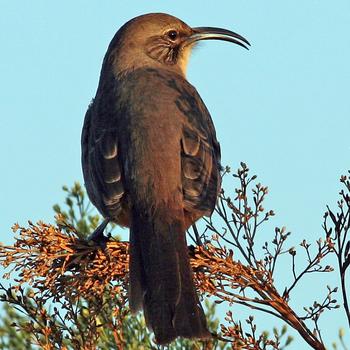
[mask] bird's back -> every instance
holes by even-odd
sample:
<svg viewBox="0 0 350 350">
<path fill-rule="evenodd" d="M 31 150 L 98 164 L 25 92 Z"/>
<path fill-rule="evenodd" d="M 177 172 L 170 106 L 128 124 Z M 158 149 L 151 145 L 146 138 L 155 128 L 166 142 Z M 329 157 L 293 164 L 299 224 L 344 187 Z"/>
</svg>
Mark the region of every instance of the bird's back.
<svg viewBox="0 0 350 350">
<path fill-rule="evenodd" d="M 106 78 L 100 85 L 95 98 L 86 115 L 82 138 L 82 159 L 85 181 L 90 198 L 104 216 L 110 216 L 118 222 L 118 215 L 123 219 L 121 224 L 125 224 L 125 213 L 121 216 L 121 209 L 127 210 L 126 199 L 132 189 L 128 187 L 128 179 L 133 178 L 139 182 L 139 196 L 149 196 L 149 187 L 157 186 L 157 199 L 162 192 L 166 197 L 178 192 L 179 182 L 182 188 L 183 206 L 187 216 L 197 219 L 204 215 L 209 215 L 214 208 L 220 183 L 220 150 L 210 115 L 195 88 L 182 77 L 166 70 L 157 70 L 149 68 L 134 71 L 115 79 L 110 84 L 106 84 Z"/>
</svg>

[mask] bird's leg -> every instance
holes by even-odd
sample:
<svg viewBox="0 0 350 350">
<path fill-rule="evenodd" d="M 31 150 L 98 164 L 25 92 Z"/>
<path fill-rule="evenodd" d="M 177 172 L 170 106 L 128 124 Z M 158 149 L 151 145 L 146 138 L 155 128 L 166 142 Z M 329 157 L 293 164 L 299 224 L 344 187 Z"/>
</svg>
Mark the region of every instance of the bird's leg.
<svg viewBox="0 0 350 350">
<path fill-rule="evenodd" d="M 195 223 L 193 223 L 192 226 L 193 231 L 195 235 L 197 245 L 200 246 L 204 245 L 203 244 L 201 240 L 200 235 L 197 228 Z"/>
<path fill-rule="evenodd" d="M 88 241 L 92 241 L 104 248 L 106 247 L 106 243 L 108 242 L 110 238 L 110 234 L 109 233 L 106 237 L 104 234 L 104 230 L 111 219 L 107 218 L 94 230 L 94 232 L 88 237 Z"/>
</svg>

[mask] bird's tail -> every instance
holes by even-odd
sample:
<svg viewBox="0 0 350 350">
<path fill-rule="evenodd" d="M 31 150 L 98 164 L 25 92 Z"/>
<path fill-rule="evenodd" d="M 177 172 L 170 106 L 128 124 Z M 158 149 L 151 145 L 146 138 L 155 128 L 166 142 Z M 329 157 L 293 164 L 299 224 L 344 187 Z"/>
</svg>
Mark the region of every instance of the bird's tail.
<svg viewBox="0 0 350 350">
<path fill-rule="evenodd" d="M 208 330 L 204 313 L 195 290 L 186 242 L 184 223 L 182 219 L 184 213 L 175 213 L 168 209 L 153 211 L 151 214 L 151 208 L 133 208 L 130 238 L 130 285 L 129 298 L 131 310 L 135 312 L 143 308 L 147 326 L 153 330 L 156 340 L 160 344 L 167 344 L 179 336 L 189 338 L 209 338 L 210 334 Z"/>
</svg>

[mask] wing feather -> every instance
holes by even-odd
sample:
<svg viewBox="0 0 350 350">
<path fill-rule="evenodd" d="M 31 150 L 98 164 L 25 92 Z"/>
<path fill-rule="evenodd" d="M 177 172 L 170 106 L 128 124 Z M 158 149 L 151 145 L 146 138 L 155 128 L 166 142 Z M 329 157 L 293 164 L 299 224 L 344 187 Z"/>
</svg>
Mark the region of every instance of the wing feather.
<svg viewBox="0 0 350 350">
<path fill-rule="evenodd" d="M 194 87 L 187 83 L 185 84 L 174 79 L 171 83 L 172 86 L 179 94 L 176 100 L 176 104 L 181 113 L 185 116 L 181 142 L 182 150 L 181 162 L 182 164 L 182 183 L 185 205 L 185 209 L 189 211 L 198 210 L 202 211 L 206 215 L 210 215 L 215 207 L 217 197 L 221 184 L 220 169 L 221 171 L 220 156 L 220 147 L 216 137 L 214 126 L 209 113 L 202 100 Z"/>
<path fill-rule="evenodd" d="M 94 109 L 94 105 L 90 105 L 85 118 L 82 137 L 82 158 L 84 178 L 87 191 L 92 202 L 105 217 L 117 218 L 122 209 L 121 205 L 121 201 L 125 191 L 122 181 L 122 171 L 119 158 L 118 149 L 118 139 L 116 130 L 114 126 L 109 127 L 105 123 L 104 128 L 100 128 L 98 124 L 91 128 L 91 123 L 97 120 L 93 117 Z"/>
</svg>

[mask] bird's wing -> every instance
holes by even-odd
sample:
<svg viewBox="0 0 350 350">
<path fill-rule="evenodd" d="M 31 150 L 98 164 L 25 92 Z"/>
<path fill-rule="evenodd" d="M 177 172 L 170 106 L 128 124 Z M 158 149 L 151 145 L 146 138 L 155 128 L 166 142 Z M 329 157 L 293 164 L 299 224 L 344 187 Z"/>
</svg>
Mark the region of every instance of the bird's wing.
<svg viewBox="0 0 350 350">
<path fill-rule="evenodd" d="M 176 100 L 177 107 L 185 117 L 182 138 L 181 140 L 182 150 L 181 160 L 182 164 L 182 182 L 184 197 L 185 209 L 189 211 L 198 210 L 210 216 L 215 207 L 217 197 L 221 184 L 220 169 L 221 171 L 220 158 L 220 146 L 217 140 L 213 123 L 209 113 L 204 103 L 195 88 L 188 83 L 176 84 L 176 88 L 179 94 Z"/>
<path fill-rule="evenodd" d="M 104 118 L 103 114 L 99 113 L 98 116 L 94 109 L 94 102 L 89 108 L 86 114 L 84 124 L 82 136 L 82 163 L 85 185 L 89 196 L 92 202 L 105 217 L 113 218 L 118 217 L 121 210 L 121 199 L 124 193 L 120 163 L 118 156 L 118 140 L 116 127 L 107 122 L 108 118 Z"/>
</svg>

